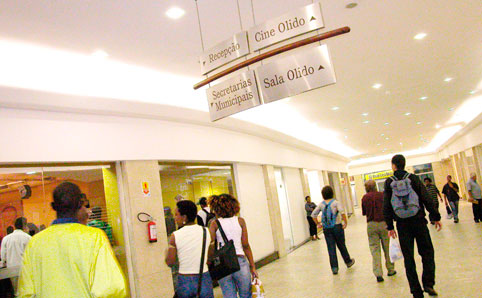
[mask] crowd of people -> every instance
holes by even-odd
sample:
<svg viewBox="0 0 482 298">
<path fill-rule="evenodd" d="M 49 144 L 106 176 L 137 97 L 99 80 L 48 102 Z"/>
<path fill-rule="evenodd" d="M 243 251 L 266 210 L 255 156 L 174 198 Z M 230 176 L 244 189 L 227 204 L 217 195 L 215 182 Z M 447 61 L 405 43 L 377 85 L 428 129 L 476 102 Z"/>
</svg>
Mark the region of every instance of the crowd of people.
<svg viewBox="0 0 482 298">
<path fill-rule="evenodd" d="M 22 266 L 20 277 L 11 279 L 15 295 L 19 297 L 59 297 L 59 285 L 63 285 L 61 297 L 125 297 L 127 293 L 126 281 L 112 249 L 113 238 L 110 226 L 101 220 L 102 212 L 100 208 L 90 208 L 88 201 L 77 185 L 70 182 L 63 182 L 54 189 L 52 206 L 58 217 L 49 227 L 32 238 L 28 233 L 27 219 L 21 217 L 15 220 L 15 228 L 1 242 L 1 265 L 8 267 Z M 245 220 L 240 215 L 240 203 L 230 193 L 201 198 L 198 203 L 200 211 L 194 202 L 178 197 L 174 214 L 168 206 L 164 209 L 167 231 L 169 238 L 165 256 L 166 265 L 176 268 L 175 297 L 184 298 L 197 297 L 214 298 L 213 283 L 218 283 L 225 298 L 252 298 L 252 283 L 258 278 Z M 369 248 L 372 256 L 372 269 L 378 283 L 383 282 L 382 249 L 384 257 L 387 276 L 395 276 L 397 272 L 390 256 L 390 238 L 397 239 L 404 261 L 406 274 L 411 292 L 415 298 L 423 297 L 425 293 L 436 297 L 434 248 L 428 227 L 429 220 L 439 232 L 442 228 L 439 201 L 445 204 L 448 215 L 459 223 L 458 203 L 460 199 L 460 189 L 449 174 L 441 193 L 430 178 L 424 178 L 423 184 L 419 177 L 405 170 L 405 158 L 399 154 L 392 158 L 393 175 L 385 181 L 383 193 L 378 191 L 374 180 L 365 181 L 366 192 L 361 201 L 362 213 L 366 217 Z M 322 229 L 328 252 L 330 268 L 334 276 L 339 273 L 337 249 L 348 269 L 355 265 L 355 259 L 350 256 L 345 239 L 345 232 L 348 222 L 342 203 L 335 198 L 332 186 L 324 186 L 321 192 L 324 201 L 317 205 L 312 202 L 309 196 L 305 197 L 305 205 L 311 240 L 319 240 L 318 228 Z M 469 200 L 473 205 L 473 214 L 475 223 L 482 221 L 482 197 L 476 174 L 472 173 L 467 185 Z M 415 241 L 423 264 L 422 284 L 416 270 L 414 247 Z"/>
</svg>

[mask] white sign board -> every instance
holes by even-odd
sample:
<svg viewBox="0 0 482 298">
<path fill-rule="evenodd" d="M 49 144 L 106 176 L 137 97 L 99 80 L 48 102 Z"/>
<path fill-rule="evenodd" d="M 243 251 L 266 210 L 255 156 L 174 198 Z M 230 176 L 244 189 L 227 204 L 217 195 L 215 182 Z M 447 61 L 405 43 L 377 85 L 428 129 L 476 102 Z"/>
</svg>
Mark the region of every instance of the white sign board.
<svg viewBox="0 0 482 298">
<path fill-rule="evenodd" d="M 319 29 L 324 27 L 322 16 L 321 8 L 319 3 L 314 3 L 265 22 L 249 29 L 249 42 L 251 50 L 254 51 L 261 49 L 276 43 L 293 37 L 299 35 Z"/>
<path fill-rule="evenodd" d="M 326 44 L 303 51 L 295 55 L 283 58 L 268 64 L 263 65 L 256 69 L 256 75 L 259 81 L 259 87 L 264 103 L 266 103 L 292 96 L 314 89 L 336 83 L 336 78 L 328 50 Z"/>
<path fill-rule="evenodd" d="M 233 114 L 243 111 L 261 104 L 256 83 L 255 75 L 253 71 L 247 71 L 207 89 L 207 94 L 210 113 L 211 117 L 211 121 L 215 121 Z"/>
<path fill-rule="evenodd" d="M 213 70 L 234 60 L 249 54 L 249 49 L 246 31 L 238 33 L 229 39 L 222 42 L 218 44 L 212 48 L 204 52 L 200 57 L 201 70 L 203 75 L 208 73 Z"/>
</svg>

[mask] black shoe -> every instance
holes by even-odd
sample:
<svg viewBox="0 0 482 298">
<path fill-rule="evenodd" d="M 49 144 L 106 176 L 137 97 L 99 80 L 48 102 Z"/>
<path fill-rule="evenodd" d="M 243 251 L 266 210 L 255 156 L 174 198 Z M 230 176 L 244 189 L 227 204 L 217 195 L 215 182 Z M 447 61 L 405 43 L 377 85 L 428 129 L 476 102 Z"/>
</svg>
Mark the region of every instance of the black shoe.
<svg viewBox="0 0 482 298">
<path fill-rule="evenodd" d="M 383 282 L 384 280 L 384 278 L 380 276 L 378 276 L 377 278 L 376 276 L 377 282 Z"/>
<path fill-rule="evenodd" d="M 348 268 L 350 268 L 355 264 L 355 260 L 356 259 L 352 258 L 349 263 L 346 264 Z"/>
<path fill-rule="evenodd" d="M 458 223 L 459 221 L 459 219 L 454 219 L 454 223 Z"/>
<path fill-rule="evenodd" d="M 428 293 L 430 297 L 431 296 L 438 296 L 438 294 L 433 288 L 429 287 L 424 287 L 424 292 Z"/>
<path fill-rule="evenodd" d="M 338 273 L 338 268 L 332 268 L 332 271 L 333 275 L 337 275 Z"/>
<path fill-rule="evenodd" d="M 393 276 L 397 274 L 398 273 L 394 270 L 393 272 L 390 272 L 386 275 L 389 276 Z"/>
<path fill-rule="evenodd" d="M 414 294 L 413 297 L 416 298 L 424 298 L 423 292 L 422 294 Z"/>
<path fill-rule="evenodd" d="M 475 223 L 479 223 L 480 221 L 479 220 L 475 220 Z"/>
</svg>

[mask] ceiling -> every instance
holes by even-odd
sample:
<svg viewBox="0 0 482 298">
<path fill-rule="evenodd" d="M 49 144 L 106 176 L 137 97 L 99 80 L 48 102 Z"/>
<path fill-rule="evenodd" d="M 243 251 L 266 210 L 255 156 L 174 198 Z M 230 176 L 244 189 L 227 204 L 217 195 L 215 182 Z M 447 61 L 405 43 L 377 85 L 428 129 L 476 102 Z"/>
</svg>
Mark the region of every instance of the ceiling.
<svg viewBox="0 0 482 298">
<path fill-rule="evenodd" d="M 336 84 L 240 113 L 236 117 L 268 127 L 352 159 L 363 158 L 422 148 L 433 151 L 451 135 L 465 126 L 482 112 L 482 63 L 482 7 L 479 0 L 451 0 L 429 1 L 402 0 L 392 1 L 362 0 L 357 1 L 321 0 L 325 26 L 321 32 L 344 26 L 351 26 L 351 33 L 327 40 L 337 79 Z M 70 52 L 89 55 L 99 48 L 109 54 L 109 59 L 187 78 L 180 87 L 190 90 L 191 84 L 202 79 L 198 61 L 202 48 L 194 0 L 132 1 L 105 0 L 101 1 L 31 1 L 3 0 L 0 4 L 0 41 L 24 42 Z M 281 14 L 313 2 L 304 0 L 242 0 L 236 1 L 198 0 L 199 14 L 204 47 L 208 48 L 238 32 Z M 198 91 L 186 102 L 185 106 L 208 110 L 204 91 Z M 10 74 L 0 68 L 0 85 L 37 89 L 42 87 L 7 82 Z M 165 13 L 171 6 L 178 6 L 187 12 L 178 21 L 167 18 Z M 414 36 L 422 31 L 428 35 L 422 40 L 415 40 Z M 350 2 L 358 2 L 357 7 L 350 9 L 344 7 Z M 376 83 L 383 84 L 378 90 L 371 87 Z M 441 136 L 440 131 L 445 128 L 448 135 Z M 159 83 L 157 89 L 169 89 Z M 453 78 L 449 83 L 443 80 L 448 77 Z"/>
</svg>

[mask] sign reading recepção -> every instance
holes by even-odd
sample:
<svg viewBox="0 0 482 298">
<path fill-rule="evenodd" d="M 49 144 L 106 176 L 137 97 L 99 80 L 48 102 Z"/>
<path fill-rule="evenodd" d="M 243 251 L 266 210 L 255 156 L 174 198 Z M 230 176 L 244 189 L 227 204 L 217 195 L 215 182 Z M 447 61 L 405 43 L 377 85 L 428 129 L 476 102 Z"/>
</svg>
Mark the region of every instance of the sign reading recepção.
<svg viewBox="0 0 482 298">
<path fill-rule="evenodd" d="M 249 54 L 249 49 L 246 31 L 243 31 L 222 42 L 218 44 L 212 48 L 204 52 L 200 57 L 201 70 L 203 75 L 236 59 L 244 56 Z"/>
<path fill-rule="evenodd" d="M 207 89 L 208 102 L 211 119 L 211 121 L 215 121 L 239 112 L 243 111 L 261 104 L 257 86 L 255 76 L 253 71 L 247 71 L 211 87 Z"/>
<path fill-rule="evenodd" d="M 263 65 L 256 69 L 256 75 L 259 80 L 259 85 L 264 103 L 271 102 L 318 88 L 335 83 L 336 79 L 333 67 L 330 58 L 327 45 L 322 45 L 300 52 L 295 55 L 286 57 L 268 64 Z"/>
<path fill-rule="evenodd" d="M 249 29 L 249 42 L 252 52 L 266 47 L 276 43 L 302 34 L 316 30 L 324 27 L 322 16 L 321 8 L 319 3 L 314 3 L 265 22 Z"/>
</svg>

